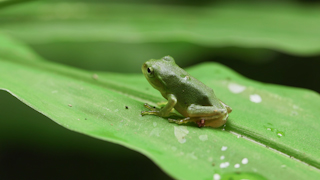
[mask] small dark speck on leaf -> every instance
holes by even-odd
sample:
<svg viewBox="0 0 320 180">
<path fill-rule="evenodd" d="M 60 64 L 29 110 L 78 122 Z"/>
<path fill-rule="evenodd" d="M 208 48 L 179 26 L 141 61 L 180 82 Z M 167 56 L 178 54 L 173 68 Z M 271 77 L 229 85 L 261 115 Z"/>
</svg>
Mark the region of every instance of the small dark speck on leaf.
<svg viewBox="0 0 320 180">
<path fill-rule="evenodd" d="M 109 125 L 113 126 L 113 124 L 111 124 Z"/>
<path fill-rule="evenodd" d="M 70 104 L 67 105 L 70 107 L 72 107 L 72 105 Z"/>
<path fill-rule="evenodd" d="M 215 163 L 212 163 L 212 166 L 215 166 Z"/>
<path fill-rule="evenodd" d="M 84 119 L 87 120 L 87 118 Z"/>
<path fill-rule="evenodd" d="M 124 107 L 127 109 L 129 109 L 129 107 L 127 106 Z"/>
</svg>

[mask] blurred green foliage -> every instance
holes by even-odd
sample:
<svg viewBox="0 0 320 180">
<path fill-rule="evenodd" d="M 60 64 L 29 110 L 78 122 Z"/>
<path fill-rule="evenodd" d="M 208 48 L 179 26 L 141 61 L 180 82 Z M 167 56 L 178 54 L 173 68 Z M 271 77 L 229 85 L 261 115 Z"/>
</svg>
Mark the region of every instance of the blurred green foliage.
<svg viewBox="0 0 320 180">
<path fill-rule="evenodd" d="M 181 67 L 185 67 L 206 61 L 216 61 L 228 66 L 249 78 L 265 82 L 307 88 L 320 92 L 320 86 L 315 77 L 319 77 L 320 73 L 317 69 L 320 64 L 319 58 L 320 46 L 320 19 L 319 4 L 303 3 L 296 1 L 242 1 L 241 3 L 233 1 L 193 1 L 134 1 L 89 1 L 72 0 L 66 1 L 38 0 L 40 1 L 3 1 L 2 5 L 6 5 L 0 12 L 0 30 L 28 43 L 38 54 L 49 60 L 84 69 L 130 73 L 134 72 L 139 73 L 141 64 L 151 58 L 157 58 L 167 55 L 173 56 Z"/>
</svg>

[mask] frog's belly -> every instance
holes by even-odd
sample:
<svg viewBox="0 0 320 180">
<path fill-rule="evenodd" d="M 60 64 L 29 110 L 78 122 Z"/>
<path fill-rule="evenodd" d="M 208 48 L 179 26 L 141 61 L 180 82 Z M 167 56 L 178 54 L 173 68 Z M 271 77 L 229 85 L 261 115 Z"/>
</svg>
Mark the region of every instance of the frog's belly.
<svg viewBox="0 0 320 180">
<path fill-rule="evenodd" d="M 175 110 L 179 112 L 179 113 L 185 117 L 190 117 L 188 111 L 187 113 L 187 108 L 189 107 L 185 106 L 181 106 L 180 104 L 176 104 L 174 108 Z"/>
</svg>

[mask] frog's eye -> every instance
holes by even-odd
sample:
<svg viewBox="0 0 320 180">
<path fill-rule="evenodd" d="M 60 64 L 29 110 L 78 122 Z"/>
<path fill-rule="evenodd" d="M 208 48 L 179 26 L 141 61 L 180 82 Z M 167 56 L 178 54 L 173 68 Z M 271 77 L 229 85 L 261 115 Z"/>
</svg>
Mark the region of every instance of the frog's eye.
<svg viewBox="0 0 320 180">
<path fill-rule="evenodd" d="M 147 70 L 147 74 L 148 72 L 149 77 L 153 77 L 154 73 L 154 71 L 152 67 L 148 67 Z"/>
</svg>

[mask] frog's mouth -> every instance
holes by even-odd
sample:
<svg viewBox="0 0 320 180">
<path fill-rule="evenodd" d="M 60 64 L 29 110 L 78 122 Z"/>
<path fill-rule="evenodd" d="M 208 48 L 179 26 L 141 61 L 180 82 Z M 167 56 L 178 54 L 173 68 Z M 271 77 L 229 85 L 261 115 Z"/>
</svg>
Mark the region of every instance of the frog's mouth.
<svg viewBox="0 0 320 180">
<path fill-rule="evenodd" d="M 142 72 L 145 76 L 148 80 L 147 70 L 148 66 L 146 63 L 145 63 L 144 63 L 141 68 Z"/>
<path fill-rule="evenodd" d="M 150 67 L 147 63 L 147 62 L 143 64 L 141 68 L 142 69 L 142 73 L 143 73 L 145 77 L 148 81 L 153 87 L 154 88 L 160 91 L 160 93 L 163 88 L 163 82 L 161 77 L 158 77 L 156 72 L 152 72 L 154 73 L 154 76 L 149 76 L 148 69 Z"/>
</svg>

